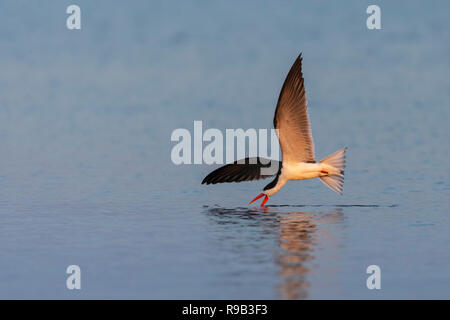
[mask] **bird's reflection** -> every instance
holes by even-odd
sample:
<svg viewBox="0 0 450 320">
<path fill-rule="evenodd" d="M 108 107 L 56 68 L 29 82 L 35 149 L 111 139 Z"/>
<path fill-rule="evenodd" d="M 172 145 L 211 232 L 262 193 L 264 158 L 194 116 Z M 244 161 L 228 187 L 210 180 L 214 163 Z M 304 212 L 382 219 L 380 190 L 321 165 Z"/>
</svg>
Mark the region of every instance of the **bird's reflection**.
<svg viewBox="0 0 450 320">
<path fill-rule="evenodd" d="M 307 290 L 309 285 L 305 277 L 311 272 L 311 267 L 307 266 L 307 262 L 313 260 L 314 244 L 316 240 L 315 235 L 317 231 L 317 226 L 312 220 L 310 215 L 305 212 L 291 212 L 280 218 L 280 235 L 279 237 L 280 249 L 279 257 L 277 262 L 280 267 L 280 271 L 281 283 L 279 287 L 282 297 L 288 299 L 299 299 L 307 297 Z"/>
<path fill-rule="evenodd" d="M 310 285 L 307 278 L 314 270 L 315 251 L 330 245 L 330 241 L 334 242 L 333 236 L 326 226 L 332 224 L 339 225 L 343 218 L 342 208 L 334 208 L 328 211 L 310 212 L 280 212 L 278 207 L 272 206 L 264 209 L 252 210 L 245 208 L 226 209 L 222 208 L 209 208 L 206 212 L 220 224 L 241 224 L 254 227 L 259 226 L 259 238 L 266 237 L 266 246 L 269 239 L 277 242 L 275 262 L 279 269 L 279 281 L 278 289 L 280 297 L 284 299 L 303 299 L 308 298 L 308 292 Z M 257 250 L 264 250 L 264 249 L 255 244 Z M 277 237 L 267 238 L 268 233 Z"/>
<path fill-rule="evenodd" d="M 343 216 L 342 209 L 336 209 L 329 213 L 299 212 L 291 212 L 284 214 L 279 214 L 279 227 L 280 231 L 279 235 L 280 251 L 279 258 L 277 262 L 280 267 L 280 273 L 281 283 L 279 287 L 281 296 L 286 299 L 302 299 L 307 298 L 309 284 L 307 281 L 307 275 L 313 271 L 310 263 L 314 258 L 314 251 L 319 247 L 323 247 L 324 243 L 319 243 L 319 241 L 329 241 L 333 237 L 325 230 L 321 229 L 322 225 L 333 223 L 341 221 Z M 319 240 L 319 232 L 322 236 Z"/>
</svg>

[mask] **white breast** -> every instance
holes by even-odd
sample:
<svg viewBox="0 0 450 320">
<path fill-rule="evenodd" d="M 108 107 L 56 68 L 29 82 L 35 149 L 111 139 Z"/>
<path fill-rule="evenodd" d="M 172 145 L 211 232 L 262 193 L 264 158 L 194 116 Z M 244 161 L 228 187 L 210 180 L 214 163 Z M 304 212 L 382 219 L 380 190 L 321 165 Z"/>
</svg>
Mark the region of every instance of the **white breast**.
<svg viewBox="0 0 450 320">
<path fill-rule="evenodd" d="M 264 191 L 264 194 L 270 196 L 274 194 L 280 190 L 288 180 L 301 180 L 314 178 L 325 175 L 321 171 L 323 168 L 323 164 L 319 163 L 307 163 L 303 162 L 293 163 L 287 163 L 283 162 L 281 172 L 278 178 L 276 185 L 272 188 Z"/>
<path fill-rule="evenodd" d="M 307 163 L 303 162 L 295 163 L 284 163 L 283 161 L 282 175 L 284 175 L 287 180 L 301 180 L 315 178 L 320 176 L 321 167 L 321 163 Z"/>
</svg>

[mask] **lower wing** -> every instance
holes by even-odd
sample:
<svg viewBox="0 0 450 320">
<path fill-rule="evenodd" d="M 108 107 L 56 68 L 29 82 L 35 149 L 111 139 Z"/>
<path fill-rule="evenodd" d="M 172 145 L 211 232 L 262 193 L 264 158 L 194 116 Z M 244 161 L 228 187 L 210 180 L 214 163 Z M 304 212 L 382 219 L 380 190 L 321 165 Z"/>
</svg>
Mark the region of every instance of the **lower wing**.
<svg viewBox="0 0 450 320">
<path fill-rule="evenodd" d="M 239 160 L 231 164 L 228 164 L 217 169 L 210 173 L 203 179 L 202 184 L 212 184 L 230 182 L 238 182 L 264 179 L 276 175 L 281 169 L 281 162 L 276 160 L 272 160 L 259 157 L 254 157 L 252 158 L 247 158 Z"/>
</svg>

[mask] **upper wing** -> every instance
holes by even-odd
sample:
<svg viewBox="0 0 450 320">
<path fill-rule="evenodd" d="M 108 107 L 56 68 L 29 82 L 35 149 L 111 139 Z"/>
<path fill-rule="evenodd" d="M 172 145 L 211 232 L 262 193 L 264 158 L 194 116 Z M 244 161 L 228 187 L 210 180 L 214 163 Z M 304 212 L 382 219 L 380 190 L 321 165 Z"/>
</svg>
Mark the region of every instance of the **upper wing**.
<svg viewBox="0 0 450 320">
<path fill-rule="evenodd" d="M 274 126 L 278 131 L 278 135 L 282 152 L 282 156 L 283 162 L 315 162 L 314 147 L 307 111 L 307 102 L 302 71 L 302 55 L 300 54 L 291 68 L 288 74 L 281 90 L 276 109 L 274 119 Z"/>
<path fill-rule="evenodd" d="M 213 184 L 227 182 L 237 182 L 255 180 L 264 179 L 277 174 L 281 168 L 281 163 L 278 161 L 257 157 L 255 158 L 246 158 L 242 160 L 235 161 L 234 163 L 223 166 L 215 170 L 206 176 L 202 182 L 202 184 Z"/>
</svg>

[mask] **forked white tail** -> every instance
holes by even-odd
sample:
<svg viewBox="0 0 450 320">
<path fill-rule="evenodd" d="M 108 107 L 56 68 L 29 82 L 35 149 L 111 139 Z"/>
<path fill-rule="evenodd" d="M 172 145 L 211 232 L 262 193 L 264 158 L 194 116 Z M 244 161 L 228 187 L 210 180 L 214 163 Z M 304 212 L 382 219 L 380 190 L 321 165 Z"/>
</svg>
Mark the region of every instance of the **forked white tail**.
<svg viewBox="0 0 450 320">
<path fill-rule="evenodd" d="M 338 174 L 333 174 L 325 176 L 320 177 L 321 180 L 325 185 L 341 195 L 342 195 L 343 191 L 344 176 L 345 162 L 345 153 L 348 147 L 346 147 L 334 153 L 319 162 L 332 166 L 341 172 Z"/>
</svg>

